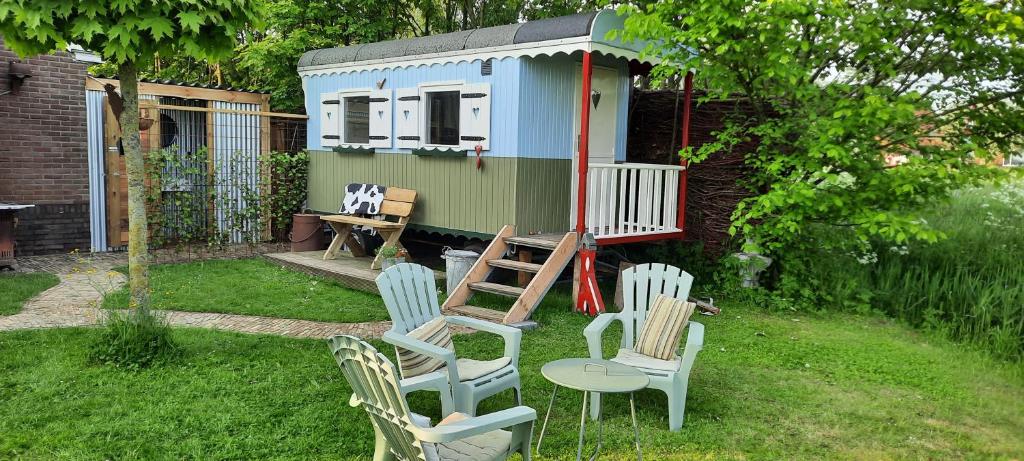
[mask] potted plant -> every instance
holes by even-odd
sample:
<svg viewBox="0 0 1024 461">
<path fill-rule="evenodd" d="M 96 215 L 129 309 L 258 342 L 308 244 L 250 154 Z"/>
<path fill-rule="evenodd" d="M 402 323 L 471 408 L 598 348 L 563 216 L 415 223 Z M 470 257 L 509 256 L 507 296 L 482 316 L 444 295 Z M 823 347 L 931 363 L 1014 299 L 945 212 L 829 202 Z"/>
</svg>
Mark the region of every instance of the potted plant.
<svg viewBox="0 0 1024 461">
<path fill-rule="evenodd" d="M 377 249 L 376 255 L 381 258 L 382 262 L 381 264 L 382 270 L 384 270 L 396 264 L 404 262 L 406 254 L 404 249 L 400 249 L 394 245 L 384 245 Z"/>
</svg>

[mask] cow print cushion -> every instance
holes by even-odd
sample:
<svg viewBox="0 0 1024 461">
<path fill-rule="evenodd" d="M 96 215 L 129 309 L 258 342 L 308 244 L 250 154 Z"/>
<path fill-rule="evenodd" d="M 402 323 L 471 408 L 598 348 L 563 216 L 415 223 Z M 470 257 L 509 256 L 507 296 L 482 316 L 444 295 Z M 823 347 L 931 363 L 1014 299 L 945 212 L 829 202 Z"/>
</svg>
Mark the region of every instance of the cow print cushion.
<svg viewBox="0 0 1024 461">
<path fill-rule="evenodd" d="M 380 212 L 380 208 L 384 198 L 386 187 L 372 184 L 353 183 L 346 186 L 346 193 L 341 206 L 339 213 L 344 214 L 353 214 L 376 215 Z"/>
</svg>

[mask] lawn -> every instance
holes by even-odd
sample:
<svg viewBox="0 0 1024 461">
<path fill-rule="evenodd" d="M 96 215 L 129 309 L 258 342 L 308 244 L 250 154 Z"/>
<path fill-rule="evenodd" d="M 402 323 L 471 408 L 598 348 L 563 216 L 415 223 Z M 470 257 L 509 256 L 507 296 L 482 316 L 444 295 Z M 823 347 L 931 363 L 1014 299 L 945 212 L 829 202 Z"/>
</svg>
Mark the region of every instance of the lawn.
<svg viewBox="0 0 1024 461">
<path fill-rule="evenodd" d="M 20 311 L 24 302 L 41 292 L 58 284 L 59 280 L 57 276 L 47 273 L 0 273 L 0 315 L 11 315 Z"/>
<path fill-rule="evenodd" d="M 259 259 L 215 260 L 188 263 L 155 265 L 151 269 L 152 301 L 156 308 L 169 310 L 239 314 L 335 322 L 359 322 L 388 320 L 387 313 L 380 296 L 348 289 L 332 281 L 286 269 Z M 127 287 L 106 295 L 103 305 L 108 308 L 126 308 L 128 303 Z"/>
<path fill-rule="evenodd" d="M 638 395 L 638 410 L 646 459 L 763 459 L 1024 458 L 1024 372 L 1016 365 L 994 362 L 979 353 L 910 330 L 879 317 L 769 313 L 756 308 L 726 305 L 722 316 L 699 318 L 707 327 L 707 339 L 691 380 L 686 423 L 681 433 L 668 432 L 664 396 L 652 391 Z M 346 406 L 348 390 L 323 342 L 186 329 L 175 330 L 185 355 L 175 363 L 156 369 L 127 372 L 86 364 L 86 346 L 98 332 L 88 329 L 0 333 L 0 435 L 0 458 L 53 459 L 194 458 L 368 459 L 372 451 L 372 433 L 364 413 Z M 585 354 L 581 331 L 589 319 L 566 311 L 566 296 L 553 293 L 534 317 L 544 326 L 525 335 L 522 353 L 523 386 L 527 404 L 543 412 L 552 388 L 539 374 L 540 365 L 552 359 Z M 580 395 L 561 392 L 545 442 L 545 459 L 569 459 L 575 452 Z M 604 459 L 632 459 L 631 435 L 625 398 L 607 398 Z M 460 354 L 484 359 L 500 353 L 501 344 L 483 333 L 455 338 Z M 439 409 L 429 393 L 412 394 L 412 409 L 437 418 Z M 482 403 L 481 412 L 494 411 L 512 404 L 508 391 Z"/>
</svg>

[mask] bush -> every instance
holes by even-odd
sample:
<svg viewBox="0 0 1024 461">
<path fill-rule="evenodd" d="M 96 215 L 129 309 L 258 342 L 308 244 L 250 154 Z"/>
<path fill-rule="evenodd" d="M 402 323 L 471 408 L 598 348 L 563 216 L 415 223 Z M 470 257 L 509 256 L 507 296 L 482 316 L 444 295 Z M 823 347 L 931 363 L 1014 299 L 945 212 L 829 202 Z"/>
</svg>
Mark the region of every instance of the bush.
<svg viewBox="0 0 1024 461">
<path fill-rule="evenodd" d="M 146 368 L 171 358 L 179 352 L 171 337 L 171 329 L 164 318 L 147 309 L 132 309 L 120 311 L 109 311 L 103 325 L 103 332 L 91 348 L 90 357 L 92 361 L 121 368 L 134 369 Z"/>
<path fill-rule="evenodd" d="M 840 231 L 819 229 L 801 250 L 781 252 L 782 262 L 775 290 L 804 308 L 859 310 L 878 310 L 918 327 L 942 333 L 955 340 L 976 344 L 1003 358 L 1014 360 L 1024 359 L 1024 264 L 1024 199 L 1024 181 L 997 186 L 973 187 L 958 191 L 950 202 L 936 204 L 919 212 L 920 218 L 945 235 L 938 243 L 918 242 L 896 246 L 879 242 L 863 243 Z"/>
</svg>

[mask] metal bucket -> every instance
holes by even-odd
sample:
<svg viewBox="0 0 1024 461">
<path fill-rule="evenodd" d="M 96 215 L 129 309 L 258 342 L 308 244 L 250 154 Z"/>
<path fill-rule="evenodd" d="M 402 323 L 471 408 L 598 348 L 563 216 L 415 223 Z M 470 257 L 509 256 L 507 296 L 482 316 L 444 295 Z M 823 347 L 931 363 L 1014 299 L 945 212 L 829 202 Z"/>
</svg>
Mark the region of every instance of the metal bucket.
<svg viewBox="0 0 1024 461">
<path fill-rule="evenodd" d="M 289 239 L 291 243 L 290 252 L 314 251 L 324 249 L 323 229 L 319 215 L 313 214 L 293 214 L 293 222 L 292 231 L 289 235 Z"/>
<path fill-rule="evenodd" d="M 480 256 L 477 252 L 465 250 L 456 250 L 445 247 L 442 258 L 446 260 L 446 277 L 447 293 L 451 294 L 468 273 Z"/>
</svg>

